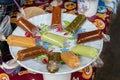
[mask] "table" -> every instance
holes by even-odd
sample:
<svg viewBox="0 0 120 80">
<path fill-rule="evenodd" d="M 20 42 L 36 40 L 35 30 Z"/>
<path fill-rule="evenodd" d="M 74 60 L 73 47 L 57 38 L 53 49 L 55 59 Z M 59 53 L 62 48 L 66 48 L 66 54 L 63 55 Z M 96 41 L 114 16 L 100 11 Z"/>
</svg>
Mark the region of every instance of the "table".
<svg viewBox="0 0 120 80">
<path fill-rule="evenodd" d="M 114 14 L 115 14 L 116 10 L 112 9 L 117 6 L 116 2 L 115 2 L 108 4 L 106 4 L 100 1 L 99 4 L 98 10 L 96 14 L 97 15 L 91 16 L 93 17 L 87 18 L 92 22 L 94 23 L 92 24 L 95 24 L 97 28 L 102 29 L 103 29 L 104 33 L 106 33 L 108 28 L 109 28 L 109 24 L 111 19 L 111 15 Z M 6 80 L 10 80 L 8 79 L 13 80 L 43 80 L 43 78 L 42 74 L 37 74 L 31 73 L 28 71 L 25 70 L 27 69 L 22 68 L 20 72 L 17 73 L 19 74 L 9 75 L 8 75 L 5 73 L 4 72 L 1 68 L 0 71 L 0 78 L 5 76 L 8 76 Z M 71 80 L 87 80 L 85 79 L 89 80 L 93 80 L 94 78 L 96 68 L 94 67 L 91 66 L 93 65 L 89 65 L 89 66 L 85 68 L 82 70 L 72 73 L 72 75 Z M 51 6 L 48 5 L 51 3 L 48 3 L 44 4 L 40 4 L 42 5 L 36 4 L 36 6 L 43 8 L 46 12 L 47 13 L 51 12 Z M 72 14 L 77 14 L 77 7 L 73 8 L 75 9 L 70 10 L 66 10 L 64 9 L 66 7 L 62 6 L 62 7 L 64 10 L 62 11 L 65 12 Z M 27 3 L 30 4 L 25 6 L 35 5 L 31 3 Z M 114 5 L 113 7 L 113 5 L 111 6 L 110 4 L 115 4 Z M 2 63 L 1 59 L 0 57 L 0 62 Z M 91 74 L 86 74 L 89 72 Z"/>
</svg>

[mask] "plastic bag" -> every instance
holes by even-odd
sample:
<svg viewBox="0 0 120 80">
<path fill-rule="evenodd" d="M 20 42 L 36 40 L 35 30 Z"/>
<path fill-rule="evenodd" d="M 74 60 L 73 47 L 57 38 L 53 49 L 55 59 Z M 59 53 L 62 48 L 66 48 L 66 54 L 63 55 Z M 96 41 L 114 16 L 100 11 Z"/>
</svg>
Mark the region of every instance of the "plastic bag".
<svg viewBox="0 0 120 80">
<path fill-rule="evenodd" d="M 100 0 L 77 0 L 78 8 L 78 12 L 79 14 L 83 14 L 87 17 L 91 17 L 95 15 L 97 11 L 98 1 Z"/>
<path fill-rule="evenodd" d="M 104 63 L 102 59 L 99 57 L 98 57 L 95 62 L 92 63 L 92 66 L 95 67 L 99 68 L 103 67 Z"/>
<path fill-rule="evenodd" d="M 104 41 L 106 42 L 110 42 L 110 36 L 107 34 L 102 33 L 104 37 L 103 38 Z"/>
<path fill-rule="evenodd" d="M 0 25 L 0 34 L 2 34 L 6 37 L 10 35 L 12 33 L 12 29 L 10 21 L 10 16 L 6 15 L 2 21 Z"/>
</svg>

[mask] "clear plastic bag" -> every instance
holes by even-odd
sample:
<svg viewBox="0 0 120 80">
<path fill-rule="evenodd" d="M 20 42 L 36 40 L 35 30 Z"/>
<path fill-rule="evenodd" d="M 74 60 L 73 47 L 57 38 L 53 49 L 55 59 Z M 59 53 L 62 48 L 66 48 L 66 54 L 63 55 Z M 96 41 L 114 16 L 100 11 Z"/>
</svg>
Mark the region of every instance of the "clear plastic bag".
<svg viewBox="0 0 120 80">
<path fill-rule="evenodd" d="M 110 35 L 102 33 L 104 37 L 103 38 L 104 41 L 106 42 L 110 42 Z"/>
<path fill-rule="evenodd" d="M 92 66 L 95 67 L 99 68 L 103 67 L 104 63 L 102 59 L 99 57 L 98 57 L 95 62 L 92 63 Z"/>
<path fill-rule="evenodd" d="M 2 34 L 6 37 L 10 35 L 12 33 L 12 29 L 10 21 L 10 16 L 6 15 L 2 21 L 0 25 L 0 34 Z"/>
</svg>

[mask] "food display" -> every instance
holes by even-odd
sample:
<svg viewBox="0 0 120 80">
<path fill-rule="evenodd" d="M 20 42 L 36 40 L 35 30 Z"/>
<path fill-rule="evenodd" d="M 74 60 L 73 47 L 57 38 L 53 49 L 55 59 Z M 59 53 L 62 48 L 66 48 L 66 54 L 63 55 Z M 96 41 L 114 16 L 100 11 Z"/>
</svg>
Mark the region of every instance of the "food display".
<svg viewBox="0 0 120 80">
<path fill-rule="evenodd" d="M 9 45 L 12 46 L 25 47 L 26 48 L 36 46 L 36 40 L 33 38 L 23 36 L 11 35 L 9 36 L 8 37 L 6 40 Z"/>
<path fill-rule="evenodd" d="M 52 16 L 52 21 L 51 28 L 61 27 L 62 29 L 61 20 L 61 8 L 59 6 L 55 6 L 53 7 Z"/>
<path fill-rule="evenodd" d="M 95 48 L 90 46 L 80 45 L 76 45 L 75 47 L 70 50 L 75 53 L 76 54 L 77 54 L 91 58 L 94 58 L 98 56 L 98 50 Z"/>
<path fill-rule="evenodd" d="M 48 32 L 44 33 L 41 37 L 41 41 L 42 40 L 46 42 L 48 42 L 59 47 L 64 47 L 64 46 L 66 39 L 64 36 L 59 35 Z"/>
<path fill-rule="evenodd" d="M 35 36 L 39 31 L 39 30 L 36 26 L 31 23 L 26 19 L 22 17 L 18 18 L 18 20 L 16 22 L 17 26 L 21 28 L 25 31 L 31 34 L 31 36 Z"/>
<path fill-rule="evenodd" d="M 48 55 L 48 60 L 47 69 L 50 73 L 54 73 L 58 71 L 61 64 L 60 65 L 61 58 L 60 54 L 62 53 L 59 52 L 54 52 Z"/>
<path fill-rule="evenodd" d="M 41 46 L 37 46 L 33 47 L 24 49 L 18 51 L 17 56 L 17 60 L 23 61 L 26 60 L 34 58 L 41 55 L 46 54 L 47 56 L 48 52 L 48 51 L 44 48 Z"/>
<path fill-rule="evenodd" d="M 79 30 L 84 22 L 85 22 L 86 18 L 85 15 L 79 14 L 78 14 L 76 18 L 64 29 L 74 34 L 78 31 L 76 30 Z"/>
<path fill-rule="evenodd" d="M 78 35 L 77 38 L 78 36 L 77 43 L 78 44 L 88 42 L 98 40 L 103 38 L 102 31 L 98 30 L 93 30 L 95 31 L 91 31 L 83 33 L 78 34 Z"/>
<path fill-rule="evenodd" d="M 76 55 L 73 53 L 69 51 L 70 52 L 62 53 L 61 54 L 61 58 L 63 61 L 64 62 L 69 66 L 69 67 L 75 69 L 73 68 L 78 68 L 80 64 L 80 58 Z"/>
<path fill-rule="evenodd" d="M 55 14 L 53 18 L 54 11 L 52 15 L 50 14 L 41 15 L 33 18 L 29 20 L 30 22 L 34 21 L 38 28 L 39 26 L 40 31 L 37 32 L 40 33 L 34 36 L 39 36 L 39 39 L 35 40 L 34 38 L 26 37 L 22 38 L 25 36 L 24 30 L 17 28 L 14 32 L 13 38 L 8 37 L 7 40 L 9 44 L 10 45 L 14 45 L 9 47 L 11 48 L 10 49 L 14 58 L 18 57 L 17 58 L 18 62 L 26 68 L 38 73 L 49 74 L 51 73 L 58 74 L 70 73 L 76 71 L 85 67 L 89 64 L 93 62 L 100 53 L 102 48 L 103 41 L 102 39 L 101 32 L 97 30 L 97 29 L 92 23 L 88 21 L 84 15 L 80 14 L 78 16 L 70 14 L 63 13 L 61 14 L 57 14 L 60 16 L 56 19 L 60 19 L 57 21 L 60 23 L 54 23 L 55 19 L 52 24 L 52 19 L 56 16 Z M 44 59 L 41 60 L 41 56 L 44 55 L 48 58 L 46 58 L 47 62 L 42 62 Z M 58 24 L 62 25 L 62 30 L 59 30 L 59 27 L 53 26 L 51 26 L 55 24 L 59 25 Z M 14 36 L 17 34 L 22 35 L 22 37 Z M 81 42 L 80 41 L 82 38 L 86 40 Z M 54 9 L 55 13 L 60 12 L 56 10 L 55 10 Z M 85 36 L 79 37 L 84 33 Z M 68 26 L 64 24 L 67 22 Z M 98 41 L 91 41 L 92 39 Z M 39 44 L 40 45 L 36 46 L 36 41 L 38 45 Z M 100 35 L 100 39 L 95 39 L 97 38 L 95 37 L 99 38 Z M 20 46 L 21 48 L 16 47 L 16 46 Z M 88 33 L 87 35 L 87 32 L 91 32 L 90 34 Z M 23 45 L 24 45 L 25 49 L 23 49 Z M 24 34 L 20 34 L 20 32 L 23 33 L 24 33 Z M 10 44 L 10 42 L 12 43 L 13 44 Z M 78 38 L 75 37 L 78 36 Z M 13 43 L 11 41 L 15 42 Z M 54 7 L 57 8 L 59 7 Z M 84 24 L 86 25 L 81 25 Z M 85 38 L 88 37 L 90 38 Z M 84 44 L 79 44 L 82 43 Z M 95 29 L 95 33 L 94 31 Z"/>
</svg>

